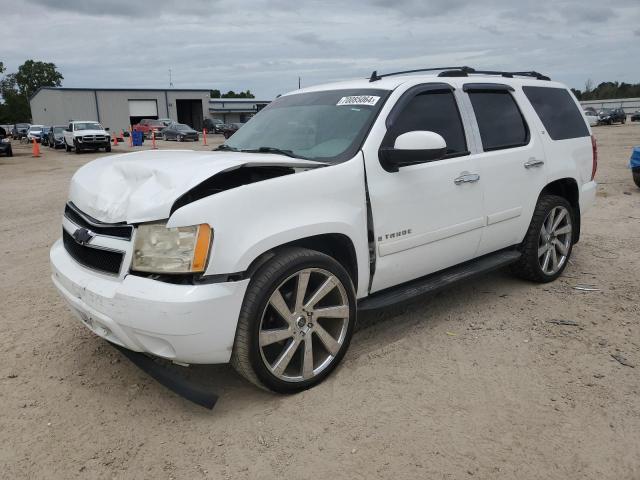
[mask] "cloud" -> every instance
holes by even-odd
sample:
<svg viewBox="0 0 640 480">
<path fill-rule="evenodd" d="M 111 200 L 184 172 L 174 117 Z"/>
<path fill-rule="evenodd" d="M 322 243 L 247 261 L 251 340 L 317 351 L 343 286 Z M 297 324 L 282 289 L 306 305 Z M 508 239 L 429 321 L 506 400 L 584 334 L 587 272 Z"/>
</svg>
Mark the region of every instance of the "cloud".
<svg viewBox="0 0 640 480">
<path fill-rule="evenodd" d="M 636 53 L 627 32 L 638 34 L 638 0 L 619 0 L 605 5 L 599 0 L 485 0 L 481 2 L 470 0 L 247 0 L 238 3 L 212 0 L 133 2 L 129 0 L 27 0 L 20 2 L 1 0 L 3 15 L 2 25 L 5 42 L 0 59 L 11 73 L 28 58 L 54 62 L 65 77 L 64 86 L 167 88 L 170 67 L 175 88 L 211 88 L 241 90 L 249 89 L 265 99 L 296 88 L 299 75 L 305 85 L 369 75 L 372 70 L 389 71 L 450 64 L 468 64 L 478 68 L 536 70 L 580 88 L 586 79 L 636 82 L 640 80 L 640 64 L 628 61 Z M 597 35 L 587 33 L 597 27 Z"/>
</svg>

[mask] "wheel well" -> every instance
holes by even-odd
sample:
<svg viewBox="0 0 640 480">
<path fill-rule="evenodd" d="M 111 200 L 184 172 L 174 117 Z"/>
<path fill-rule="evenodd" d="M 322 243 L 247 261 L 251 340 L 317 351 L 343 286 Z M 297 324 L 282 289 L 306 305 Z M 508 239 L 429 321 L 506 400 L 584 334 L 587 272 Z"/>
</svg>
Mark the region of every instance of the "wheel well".
<svg viewBox="0 0 640 480">
<path fill-rule="evenodd" d="M 542 190 L 541 195 L 546 194 L 553 194 L 564 198 L 569 202 L 572 207 L 574 212 L 576 225 L 573 231 L 573 242 L 578 243 L 580 236 L 580 232 L 581 218 L 579 200 L 579 192 L 576 180 L 572 178 L 562 178 L 554 181 L 550 183 Z"/>
<path fill-rule="evenodd" d="M 323 253 L 333 258 L 346 269 L 353 283 L 354 287 L 357 292 L 358 284 L 358 273 L 357 260 L 355 248 L 351 240 L 346 235 L 334 233 L 332 234 L 323 234 L 295 240 L 274 248 L 262 254 L 252 262 L 247 271 L 247 276 L 251 276 L 256 270 L 275 255 L 278 249 L 285 247 L 296 247 L 305 248 Z"/>
</svg>

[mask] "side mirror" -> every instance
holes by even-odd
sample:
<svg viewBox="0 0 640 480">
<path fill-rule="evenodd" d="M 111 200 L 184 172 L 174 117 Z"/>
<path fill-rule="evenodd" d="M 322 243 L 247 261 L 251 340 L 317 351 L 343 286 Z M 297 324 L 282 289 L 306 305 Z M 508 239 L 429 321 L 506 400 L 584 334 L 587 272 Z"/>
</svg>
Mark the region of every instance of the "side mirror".
<svg viewBox="0 0 640 480">
<path fill-rule="evenodd" d="M 399 135 L 396 139 L 393 148 L 387 147 L 382 147 L 379 152 L 380 159 L 385 170 L 392 172 L 397 172 L 400 167 L 428 162 L 443 158 L 446 154 L 447 149 L 445 140 L 442 136 L 434 132 L 428 131 L 412 131 Z"/>
<path fill-rule="evenodd" d="M 107 131 L 110 131 L 110 128 L 108 127 L 106 127 L 105 130 L 105 131 L 109 132 Z"/>
</svg>

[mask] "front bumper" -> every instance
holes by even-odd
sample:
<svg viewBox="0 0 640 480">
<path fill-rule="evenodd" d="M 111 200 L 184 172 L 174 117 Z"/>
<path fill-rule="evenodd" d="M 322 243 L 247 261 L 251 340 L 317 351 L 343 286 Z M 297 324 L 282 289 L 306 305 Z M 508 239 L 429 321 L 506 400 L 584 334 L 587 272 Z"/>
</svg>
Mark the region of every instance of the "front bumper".
<svg viewBox="0 0 640 480">
<path fill-rule="evenodd" d="M 93 332 L 109 341 L 134 351 L 147 353 L 182 363 L 207 364 L 228 362 L 232 351 L 239 312 L 249 280 L 224 283 L 196 285 L 175 285 L 127 274 L 123 279 L 92 271 L 76 263 L 65 250 L 62 241 L 58 240 L 51 248 L 50 255 L 53 282 L 78 318 Z"/>
</svg>

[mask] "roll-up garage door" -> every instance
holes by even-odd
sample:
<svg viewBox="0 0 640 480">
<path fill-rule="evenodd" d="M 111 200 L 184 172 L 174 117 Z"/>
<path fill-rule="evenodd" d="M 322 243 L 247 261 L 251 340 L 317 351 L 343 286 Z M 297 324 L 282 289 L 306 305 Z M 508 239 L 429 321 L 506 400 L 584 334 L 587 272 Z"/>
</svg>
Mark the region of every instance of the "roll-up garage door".
<svg viewBox="0 0 640 480">
<path fill-rule="evenodd" d="M 154 118 L 158 118 L 157 105 L 156 100 L 129 100 L 129 112 L 130 117 Z"/>
</svg>

